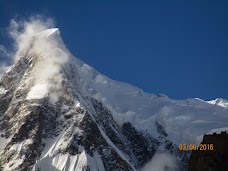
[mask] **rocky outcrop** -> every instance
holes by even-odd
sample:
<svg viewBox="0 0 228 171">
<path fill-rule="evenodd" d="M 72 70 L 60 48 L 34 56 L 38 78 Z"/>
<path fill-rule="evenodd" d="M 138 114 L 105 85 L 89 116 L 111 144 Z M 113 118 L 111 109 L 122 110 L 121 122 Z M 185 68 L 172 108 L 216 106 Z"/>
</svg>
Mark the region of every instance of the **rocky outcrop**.
<svg viewBox="0 0 228 171">
<path fill-rule="evenodd" d="M 208 145 L 213 144 L 213 148 L 211 148 L 204 150 L 199 150 L 193 151 L 190 157 L 189 163 L 188 166 L 188 171 L 227 171 L 228 169 L 228 135 L 225 131 L 220 134 L 206 135 L 204 135 L 202 144 L 204 144 Z"/>
</svg>

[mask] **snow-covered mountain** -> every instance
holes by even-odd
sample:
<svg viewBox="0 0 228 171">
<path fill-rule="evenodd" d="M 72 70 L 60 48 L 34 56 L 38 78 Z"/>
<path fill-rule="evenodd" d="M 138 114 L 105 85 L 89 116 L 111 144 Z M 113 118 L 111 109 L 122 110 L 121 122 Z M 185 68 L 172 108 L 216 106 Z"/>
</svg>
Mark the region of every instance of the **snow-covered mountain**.
<svg viewBox="0 0 228 171">
<path fill-rule="evenodd" d="M 35 34 L 28 40 L 26 45 L 19 47 L 15 64 L 3 75 L 0 81 L 0 148 L 1 154 L 0 159 L 4 171 L 27 170 L 33 170 L 52 171 L 56 170 L 67 171 L 84 171 L 88 170 L 95 171 L 124 171 L 139 170 L 152 158 L 156 151 L 168 151 L 177 159 L 181 169 L 185 169 L 190 152 L 178 150 L 178 144 L 201 143 L 204 134 L 228 130 L 228 114 L 227 101 L 223 99 L 217 99 L 213 101 L 206 101 L 199 99 L 173 100 L 162 94 L 157 95 L 144 92 L 140 89 L 131 85 L 112 80 L 103 75 L 82 61 L 74 57 L 66 48 L 62 40 L 58 28 L 45 30 Z"/>
</svg>

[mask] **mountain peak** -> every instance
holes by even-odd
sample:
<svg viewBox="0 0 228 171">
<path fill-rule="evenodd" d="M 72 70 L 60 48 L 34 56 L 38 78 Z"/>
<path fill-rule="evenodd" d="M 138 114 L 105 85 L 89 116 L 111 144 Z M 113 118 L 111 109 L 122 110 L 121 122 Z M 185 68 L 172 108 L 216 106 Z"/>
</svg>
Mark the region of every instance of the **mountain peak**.
<svg viewBox="0 0 228 171">
<path fill-rule="evenodd" d="M 183 143 L 196 143 L 204 134 L 216 129 L 228 129 L 227 116 L 228 108 L 208 103 L 202 100 L 192 99 L 174 101 L 164 95 L 156 95 L 147 93 L 136 87 L 110 79 L 78 59 L 72 56 L 65 46 L 60 36 L 59 28 L 53 28 L 39 32 L 25 43 L 25 47 L 20 54 L 21 58 L 16 62 L 9 72 L 5 73 L 0 81 L 0 155 L 5 171 L 26 170 L 33 168 L 33 170 L 74 170 L 83 171 L 93 169 L 94 171 L 105 170 L 133 171 L 140 168 L 151 159 L 155 152 L 167 150 L 180 160 L 186 157 L 187 153 L 178 151 L 178 144 Z M 181 163 L 183 167 L 187 163 Z"/>
<path fill-rule="evenodd" d="M 52 29 L 48 29 L 41 32 L 36 35 L 36 37 L 41 38 L 46 38 L 57 34 L 58 36 L 60 33 L 60 32 L 58 28 L 50 28 Z"/>
</svg>

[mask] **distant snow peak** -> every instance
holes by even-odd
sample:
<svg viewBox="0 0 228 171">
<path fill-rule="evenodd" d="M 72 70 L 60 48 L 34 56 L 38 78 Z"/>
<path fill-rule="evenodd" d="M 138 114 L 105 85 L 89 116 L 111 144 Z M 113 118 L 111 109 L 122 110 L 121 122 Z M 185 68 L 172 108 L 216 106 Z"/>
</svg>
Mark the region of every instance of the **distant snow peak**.
<svg viewBox="0 0 228 171">
<path fill-rule="evenodd" d="M 215 100 L 207 101 L 206 102 L 210 104 L 217 105 L 222 107 L 226 107 L 224 108 L 228 107 L 228 100 L 227 100 L 220 98 L 216 98 Z"/>
</svg>

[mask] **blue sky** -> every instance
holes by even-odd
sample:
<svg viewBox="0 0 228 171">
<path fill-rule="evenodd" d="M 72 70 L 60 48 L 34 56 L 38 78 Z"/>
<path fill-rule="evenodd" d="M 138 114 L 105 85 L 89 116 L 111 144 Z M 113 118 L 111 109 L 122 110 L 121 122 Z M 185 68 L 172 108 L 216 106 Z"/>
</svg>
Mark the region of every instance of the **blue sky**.
<svg viewBox="0 0 228 171">
<path fill-rule="evenodd" d="M 56 24 L 60 29 L 62 38 L 71 52 L 76 56 L 95 68 L 102 73 L 115 80 L 126 82 L 141 88 L 146 92 L 155 93 L 163 93 L 174 99 L 181 99 L 191 97 L 199 97 L 207 100 L 219 97 L 228 99 L 228 5 L 228 1 L 222 0 L 204 0 L 190 1 L 176 0 L 170 1 L 166 0 L 154 1 L 131 1 L 109 0 L 83 1 L 23 0 L 18 1 L 6 0 L 0 0 L 0 43 L 8 47 L 9 41 L 5 34 L 5 29 L 9 24 L 10 19 L 16 17 L 25 18 L 35 14 L 41 14 L 52 17 L 56 20 Z"/>
</svg>

